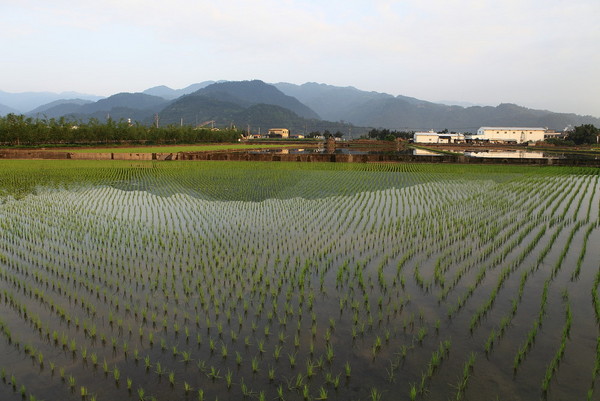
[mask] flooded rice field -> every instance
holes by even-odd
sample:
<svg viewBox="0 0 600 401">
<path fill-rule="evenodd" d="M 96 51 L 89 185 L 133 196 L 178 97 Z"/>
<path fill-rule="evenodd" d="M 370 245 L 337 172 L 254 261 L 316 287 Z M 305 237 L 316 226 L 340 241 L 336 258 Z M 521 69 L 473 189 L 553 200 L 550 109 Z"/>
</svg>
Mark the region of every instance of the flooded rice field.
<svg viewBox="0 0 600 401">
<path fill-rule="evenodd" d="M 600 371 L 599 301 L 600 267 L 600 170 L 595 168 L 397 164 L 190 162 L 46 161 L 0 161 L 0 399 L 5 400 L 447 400 L 530 400 L 599 399 L 596 385 Z"/>
</svg>

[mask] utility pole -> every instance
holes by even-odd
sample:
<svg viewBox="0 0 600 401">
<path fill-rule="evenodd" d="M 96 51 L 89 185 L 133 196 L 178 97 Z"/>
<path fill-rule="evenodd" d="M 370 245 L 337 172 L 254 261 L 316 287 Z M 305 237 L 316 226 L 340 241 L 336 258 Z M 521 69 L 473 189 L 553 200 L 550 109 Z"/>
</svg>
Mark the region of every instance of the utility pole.
<svg viewBox="0 0 600 401">
<path fill-rule="evenodd" d="M 155 127 L 158 128 L 159 126 L 159 116 L 157 112 L 154 117 L 155 123 Z"/>
</svg>

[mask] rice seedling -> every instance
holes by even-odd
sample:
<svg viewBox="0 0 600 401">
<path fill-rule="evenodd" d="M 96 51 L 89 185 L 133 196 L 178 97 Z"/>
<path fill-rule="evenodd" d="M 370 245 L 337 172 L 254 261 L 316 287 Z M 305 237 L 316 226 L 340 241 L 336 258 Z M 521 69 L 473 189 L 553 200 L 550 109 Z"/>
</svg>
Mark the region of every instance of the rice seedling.
<svg viewBox="0 0 600 401">
<path fill-rule="evenodd" d="M 413 350 L 431 346 L 430 335 L 454 338 L 467 353 L 483 349 L 492 362 L 501 342 L 519 342 L 518 364 L 526 358 L 539 358 L 532 345 L 551 337 L 543 317 L 554 313 L 555 284 L 568 285 L 569 292 L 581 289 L 588 271 L 593 271 L 590 244 L 598 238 L 598 169 L 507 166 L 348 164 L 257 164 L 209 162 L 203 165 L 111 162 L 34 162 L 14 168 L 16 161 L 0 161 L 0 307 L 9 320 L 0 324 L 4 347 L 54 371 L 55 350 L 82 355 L 66 364 L 88 391 L 110 398 L 123 397 L 119 390 L 88 380 L 101 358 L 105 374 L 125 374 L 128 392 L 133 391 L 133 380 L 139 374 L 180 377 L 181 391 L 190 397 L 195 386 L 198 399 L 215 399 L 224 388 L 238 391 L 232 377 L 239 378 L 240 390 L 230 396 L 320 399 L 335 398 L 373 398 L 367 387 L 358 397 L 349 386 L 339 386 L 339 377 L 355 375 L 370 383 L 360 370 L 351 371 L 366 353 L 374 356 L 367 372 L 388 380 L 377 382 L 376 398 L 399 385 L 407 387 L 409 398 L 446 396 L 435 376 L 445 361 L 459 359 L 446 340 L 433 349 L 419 372 L 421 378 L 397 373 L 423 361 Z M 577 348 L 557 346 L 554 358 L 546 366 L 549 386 L 542 384 L 551 399 L 562 395 L 557 362 Z M 290 380 L 287 395 L 277 374 L 294 368 L 300 359 L 307 367 Z M 467 383 L 478 378 L 469 367 L 456 382 L 456 398 L 463 398 Z M 600 322 L 599 277 L 591 289 L 592 312 Z M 518 305 L 540 295 L 540 309 L 533 314 Z M 193 354 L 199 372 L 211 379 L 207 385 L 187 370 Z M 566 333 L 579 343 L 584 315 Z M 158 379 L 151 387 L 157 398 L 172 390 Z M 132 348 L 135 363 L 124 363 L 108 371 L 107 361 L 126 360 Z M 521 340 L 514 333 L 525 321 L 535 322 Z M 242 384 L 250 371 L 259 388 L 253 390 Z M 497 365 L 495 374 L 511 376 L 512 366 Z M 278 365 L 282 353 L 288 355 L 289 367 Z M 520 381 L 535 386 L 531 379 L 518 373 Z M 470 332 L 485 343 L 469 342 Z M 476 330 L 486 328 L 488 335 L 480 337 Z M 496 398 L 510 397 L 499 388 Z M 68 389 L 68 374 L 59 371 Z M 530 377 L 542 377 L 545 372 L 535 371 Z M 189 350 L 195 332 L 196 348 Z M 154 399 L 143 391 L 140 399 Z M 438 311 L 448 305 L 447 315 Z"/>
</svg>

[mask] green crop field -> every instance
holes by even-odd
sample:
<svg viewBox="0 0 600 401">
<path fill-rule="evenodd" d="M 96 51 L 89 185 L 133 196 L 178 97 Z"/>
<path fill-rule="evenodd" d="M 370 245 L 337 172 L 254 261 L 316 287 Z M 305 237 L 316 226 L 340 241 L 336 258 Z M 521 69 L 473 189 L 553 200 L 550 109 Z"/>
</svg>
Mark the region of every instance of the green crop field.
<svg viewBox="0 0 600 401">
<path fill-rule="evenodd" d="M 404 164 L 94 161 L 0 160 L 0 400 L 464 400 L 599 399 L 596 385 L 600 371 L 600 304 L 597 292 L 600 281 L 600 170 L 596 168 Z"/>
<path fill-rule="evenodd" d="M 146 146 L 130 147 L 82 148 L 65 149 L 64 151 L 74 153 L 166 153 L 189 152 L 217 151 L 230 150 L 241 150 L 262 149 L 273 148 L 296 147 L 300 145 L 280 144 L 265 144 L 261 145 L 257 144 L 226 144 L 206 145 L 188 145 L 166 146 Z M 61 150 L 59 149 L 51 149 L 54 150 Z"/>
</svg>

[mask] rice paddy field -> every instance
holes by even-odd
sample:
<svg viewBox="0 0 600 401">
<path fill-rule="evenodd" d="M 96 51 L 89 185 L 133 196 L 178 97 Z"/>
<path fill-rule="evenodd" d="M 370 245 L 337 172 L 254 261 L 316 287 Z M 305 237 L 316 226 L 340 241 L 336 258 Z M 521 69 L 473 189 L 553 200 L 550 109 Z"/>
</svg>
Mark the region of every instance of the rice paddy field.
<svg viewBox="0 0 600 401">
<path fill-rule="evenodd" d="M 600 304 L 597 292 L 600 281 L 600 170 L 596 168 L 401 164 L 355 164 L 209 162 L 0 161 L 0 400 L 406 400 L 600 400 Z"/>
</svg>

